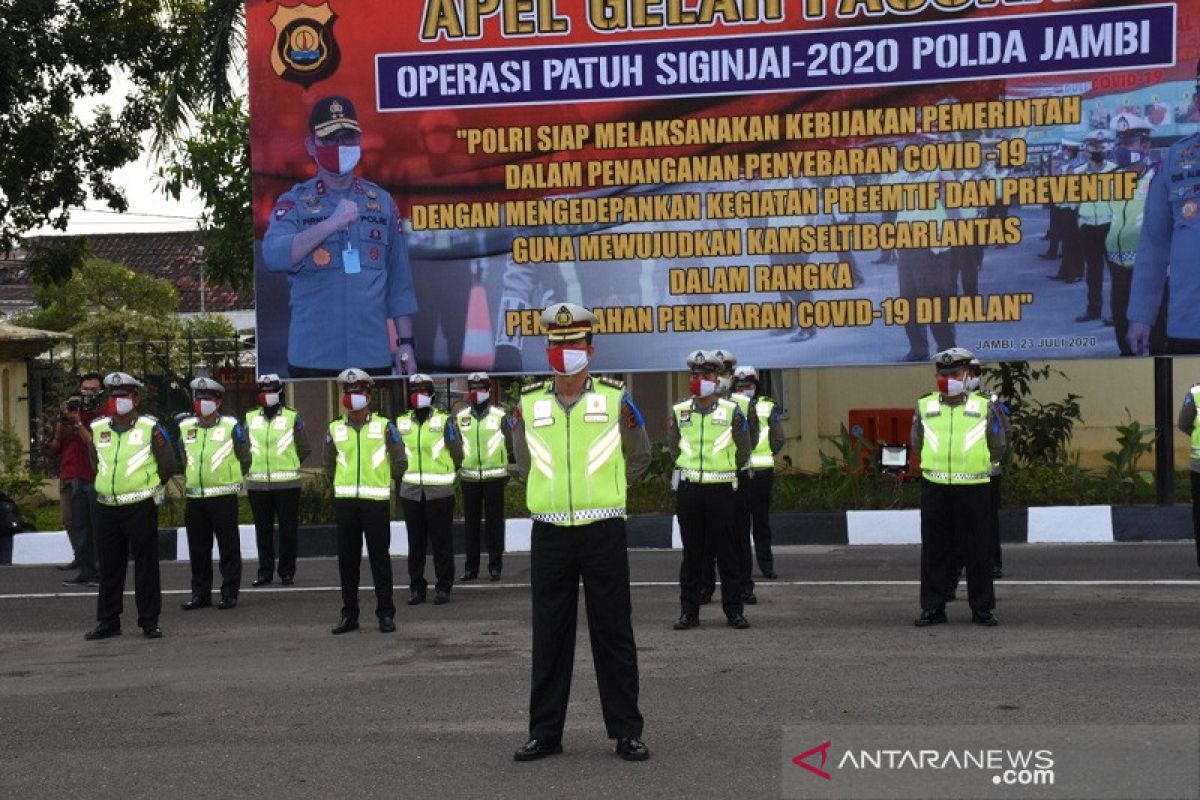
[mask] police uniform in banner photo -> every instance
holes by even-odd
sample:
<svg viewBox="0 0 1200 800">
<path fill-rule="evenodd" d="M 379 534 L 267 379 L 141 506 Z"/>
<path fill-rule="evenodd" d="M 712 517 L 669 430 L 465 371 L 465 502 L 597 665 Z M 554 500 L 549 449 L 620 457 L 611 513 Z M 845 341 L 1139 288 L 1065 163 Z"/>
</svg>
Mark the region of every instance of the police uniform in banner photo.
<svg viewBox="0 0 1200 800">
<path fill-rule="evenodd" d="M 1005 433 L 992 424 L 994 415 L 989 398 L 969 390 L 971 352 L 958 347 L 939 352 L 934 358 L 937 390 L 920 398 L 913 416 L 911 445 L 920 455 L 921 477 L 921 520 L 920 615 L 914 623 L 921 628 L 946 622 L 945 604 L 953 599 L 960 554 L 966 569 L 968 599 L 974 622 L 984 626 L 996 626 L 992 563 L 990 470 L 993 463 L 1001 458 L 1005 444 Z"/>
<path fill-rule="evenodd" d="M 526 481 L 526 500 L 533 522 L 531 537 L 531 578 L 533 642 L 528 741 L 513 754 L 516 761 L 530 761 L 561 753 L 574 659 L 579 585 L 582 578 L 592 653 L 606 733 L 617 742 L 615 752 L 622 760 L 643 761 L 650 755 L 641 738 L 644 722 L 638 707 L 639 686 L 636 643 L 633 635 L 625 516 L 627 484 L 645 472 L 650 462 L 649 442 L 641 415 L 621 382 L 589 375 L 588 364 L 595 351 L 592 341 L 597 319 L 590 311 L 571 303 L 550 302 L 540 322 L 547 335 L 547 356 L 555 377 L 526 387 L 514 412 L 513 446 L 519 472 Z"/>
<path fill-rule="evenodd" d="M 354 173 L 361 153 L 362 132 L 351 100 L 336 96 L 319 99 L 311 109 L 306 147 L 317 168 L 317 176 L 294 187 L 278 198 L 262 243 L 262 259 L 268 271 L 288 275 L 291 314 L 287 345 L 288 377 L 333 377 L 354 362 L 371 375 L 416 373 L 412 319 L 417 309 L 409 259 L 396 205 L 387 191 Z"/>
<path fill-rule="evenodd" d="M 200 377 L 191 381 L 194 414 L 179 421 L 180 446 L 185 478 L 185 523 L 191 567 L 191 598 L 180 606 L 185 612 L 212 606 L 212 553 L 214 537 L 219 549 L 221 581 L 219 609 L 228 610 L 237 607 L 242 567 L 238 521 L 238 497 L 243 487 L 243 474 L 251 465 L 250 449 L 243 426 L 234 417 L 220 414 L 225 387 L 210 378 Z"/>
<path fill-rule="evenodd" d="M 459 580 L 470 581 L 478 577 L 481 553 L 481 528 L 484 535 L 488 557 L 488 573 L 490 580 L 495 581 L 501 577 L 505 544 L 505 520 L 504 497 L 509 471 L 509 455 L 511 448 L 511 424 L 504 409 L 491 401 L 491 381 L 486 373 L 476 372 L 469 375 L 467 381 L 469 406 L 458 412 L 455 418 L 462 441 L 463 459 L 459 472 L 466 532 L 466 550 L 464 572 Z"/>
<path fill-rule="evenodd" d="M 97 601 L 97 626 L 84 637 L 89 640 L 99 640 L 121 635 L 120 620 L 128 561 L 133 556 L 137 622 L 146 638 L 162 638 L 158 622 L 161 609 L 161 585 L 158 543 L 158 506 L 164 495 L 164 486 L 176 470 L 176 457 L 165 428 L 156 418 L 139 412 L 141 383 L 127 373 L 115 372 L 104 377 L 103 385 L 109 397 L 107 415 L 92 421 L 89 454 L 96 468 L 97 524 L 96 541 L 100 583 Z"/>
<path fill-rule="evenodd" d="M 390 516 L 393 475 L 399 474 L 403 447 L 394 423 L 370 408 L 375 383 L 365 371 L 349 367 L 337 376 L 343 414 L 329 423 L 323 446 L 323 466 L 333 485 L 333 507 L 336 529 L 338 562 L 342 601 L 341 618 L 332 630 L 333 635 L 341 635 L 359 629 L 359 584 L 363 545 L 365 540 L 376 598 L 376 613 L 380 632 L 391 633 L 396 631 L 392 565 L 390 555 Z"/>
<path fill-rule="evenodd" d="M 251 464 L 246 476 L 245 483 L 255 526 L 259 564 L 253 587 L 271 584 L 278 563 L 278 574 L 284 586 L 294 583 L 298 550 L 298 521 L 301 486 L 300 466 L 311 450 L 305 427 L 297 410 L 283 404 L 283 383 L 276 374 L 265 374 L 258 377 L 258 406 L 245 415 L 245 426 L 251 453 Z M 278 562 L 275 543 L 276 521 L 278 525 Z"/>
</svg>

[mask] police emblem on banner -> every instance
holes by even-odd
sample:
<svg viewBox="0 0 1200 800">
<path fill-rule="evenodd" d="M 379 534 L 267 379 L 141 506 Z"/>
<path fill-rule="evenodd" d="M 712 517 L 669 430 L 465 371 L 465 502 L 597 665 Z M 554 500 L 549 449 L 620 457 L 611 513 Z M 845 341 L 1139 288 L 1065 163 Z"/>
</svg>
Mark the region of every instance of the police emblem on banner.
<svg viewBox="0 0 1200 800">
<path fill-rule="evenodd" d="M 278 6 L 271 18 L 276 34 L 271 53 L 271 65 L 276 74 L 285 80 L 297 83 L 306 88 L 334 73 L 340 64 L 340 52 L 333 34 L 332 28 L 337 16 L 326 2 L 318 5 Z"/>
</svg>

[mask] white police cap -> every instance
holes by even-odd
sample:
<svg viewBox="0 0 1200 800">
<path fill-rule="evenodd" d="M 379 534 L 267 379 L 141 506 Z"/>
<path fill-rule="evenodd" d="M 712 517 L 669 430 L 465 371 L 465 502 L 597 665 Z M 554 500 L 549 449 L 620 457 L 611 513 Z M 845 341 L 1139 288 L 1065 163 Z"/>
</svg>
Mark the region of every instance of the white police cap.
<svg viewBox="0 0 1200 800">
<path fill-rule="evenodd" d="M 1110 128 L 1118 134 L 1133 133 L 1150 133 L 1154 127 L 1148 119 L 1136 113 L 1125 111 L 1114 116 L 1110 123 Z"/>
<path fill-rule="evenodd" d="M 549 342 L 578 340 L 593 332 L 599 321 L 592 312 L 576 304 L 568 302 L 552 302 L 547 304 L 540 317 L 540 322 Z"/>
<path fill-rule="evenodd" d="M 374 382 L 370 375 L 361 369 L 355 368 L 347 368 L 337 375 L 336 380 L 342 387 L 359 384 L 364 384 L 368 386 L 373 386 Z"/>
<path fill-rule="evenodd" d="M 105 376 L 103 380 L 103 386 L 107 389 L 129 388 L 138 389 L 143 388 L 143 384 L 139 381 L 128 374 L 123 372 L 112 372 Z"/>
<path fill-rule="evenodd" d="M 757 371 L 753 366 L 739 366 L 733 374 L 735 380 L 740 381 L 753 381 L 757 383 L 759 379 Z"/>
<path fill-rule="evenodd" d="M 737 359 L 735 355 L 726 350 L 720 349 L 710 351 L 712 357 L 724 368 L 728 368 L 732 369 L 737 363 Z"/>
<path fill-rule="evenodd" d="M 224 387 L 218 382 L 210 378 L 204 377 L 196 377 L 189 383 L 189 387 L 193 393 L 205 392 L 209 393 L 222 394 L 225 392 Z"/>
<path fill-rule="evenodd" d="M 490 378 L 486 372 L 473 372 L 468 375 L 467 378 L 468 385 L 475 383 L 490 383 Z"/>
</svg>

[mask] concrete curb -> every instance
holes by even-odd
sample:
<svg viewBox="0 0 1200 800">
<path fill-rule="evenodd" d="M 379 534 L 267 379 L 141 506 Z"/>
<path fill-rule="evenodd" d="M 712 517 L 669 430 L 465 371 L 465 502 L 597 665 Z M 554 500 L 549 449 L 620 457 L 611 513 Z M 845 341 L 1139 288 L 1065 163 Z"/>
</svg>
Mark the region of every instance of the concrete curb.
<svg viewBox="0 0 1200 800">
<path fill-rule="evenodd" d="M 1188 541 L 1193 538 L 1190 506 L 1067 506 L 1001 510 L 1001 537 L 1003 542 L 1056 543 L 1090 543 L 1156 541 Z M 797 545 L 915 544 L 920 542 L 920 515 L 915 509 L 879 511 L 815 512 L 779 512 L 772 515 L 772 535 L 775 545 Z M 73 554 L 65 531 L 21 533 L 13 536 L 11 560 L 4 558 L 7 548 L 0 548 L 0 564 L 53 564 L 70 562 Z M 674 515 L 634 515 L 628 521 L 628 539 L 630 548 L 682 549 Z M 336 537 L 333 525 L 308 525 L 301 528 L 299 553 L 300 557 L 336 556 Z M 185 529 L 160 529 L 160 559 L 165 560 L 187 560 L 188 549 Z M 530 546 L 531 520 L 509 519 L 506 528 L 506 552 L 527 552 Z M 390 552 L 394 556 L 407 556 L 407 536 L 404 522 L 393 520 Z M 241 525 L 241 552 L 244 559 L 258 558 L 253 526 Z M 464 552 L 465 532 L 461 521 L 454 522 L 455 554 Z"/>
</svg>

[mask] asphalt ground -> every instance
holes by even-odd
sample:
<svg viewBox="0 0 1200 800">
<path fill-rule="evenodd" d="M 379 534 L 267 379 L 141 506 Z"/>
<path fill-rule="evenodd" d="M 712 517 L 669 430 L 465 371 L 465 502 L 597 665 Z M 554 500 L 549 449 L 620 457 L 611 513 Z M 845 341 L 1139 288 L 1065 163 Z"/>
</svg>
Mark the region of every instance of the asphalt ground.
<svg viewBox="0 0 1200 800">
<path fill-rule="evenodd" d="M 705 606 L 700 629 L 676 633 L 678 551 L 631 552 L 634 611 L 649 762 L 628 764 L 616 758 L 604 734 L 582 612 L 572 701 L 561 756 L 519 765 L 510 755 L 526 738 L 530 653 L 528 555 L 508 556 L 503 582 L 456 586 L 450 605 L 399 606 L 396 635 L 380 635 L 372 623 L 373 596 L 363 590 L 363 630 L 340 638 L 329 635 L 340 607 L 333 559 L 302 560 L 293 588 L 244 589 L 237 610 L 181 612 L 189 580 L 187 564 L 163 563 L 165 638 L 147 642 L 136 628 L 132 596 L 126 597 L 125 636 L 93 644 L 82 637 L 94 623 L 94 591 L 61 588 L 63 573 L 44 567 L 0 567 L 0 798 L 389 797 L 496 798 L 605 797 L 772 798 L 780 794 L 783 726 L 810 723 L 939 724 L 1191 723 L 1200 722 L 1200 575 L 1192 543 L 1183 544 L 1007 545 L 1006 579 L 997 583 L 999 628 L 973 626 L 965 602 L 950 605 L 950 624 L 917 630 L 917 546 L 788 547 L 777 552 L 778 581 L 760 581 L 749 631 L 727 629 L 717 606 Z M 404 559 L 394 560 L 397 579 L 405 577 Z"/>
</svg>

